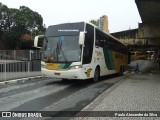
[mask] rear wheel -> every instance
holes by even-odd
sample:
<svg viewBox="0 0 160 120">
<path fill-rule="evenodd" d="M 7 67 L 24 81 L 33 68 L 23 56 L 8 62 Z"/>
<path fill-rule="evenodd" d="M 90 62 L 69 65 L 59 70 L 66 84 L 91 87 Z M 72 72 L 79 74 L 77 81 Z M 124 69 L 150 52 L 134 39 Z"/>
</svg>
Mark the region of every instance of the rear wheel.
<svg viewBox="0 0 160 120">
<path fill-rule="evenodd" d="M 123 67 L 121 66 L 119 71 L 119 75 L 122 76 L 124 71 Z"/>
<path fill-rule="evenodd" d="M 94 74 L 94 76 L 93 81 L 96 82 L 99 80 L 100 76 L 100 71 L 99 67 L 96 67 Z"/>
</svg>

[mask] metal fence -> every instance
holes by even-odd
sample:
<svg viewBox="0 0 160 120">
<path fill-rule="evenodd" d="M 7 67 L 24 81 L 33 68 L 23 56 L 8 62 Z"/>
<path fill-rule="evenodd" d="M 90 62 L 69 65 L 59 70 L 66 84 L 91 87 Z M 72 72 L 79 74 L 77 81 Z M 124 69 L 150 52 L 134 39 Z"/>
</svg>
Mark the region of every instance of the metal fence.
<svg viewBox="0 0 160 120">
<path fill-rule="evenodd" d="M 10 80 L 12 79 L 27 78 L 35 76 L 41 76 L 41 64 L 40 62 L 42 61 L 38 60 L 33 60 L 35 61 L 7 61 L 3 62 L 5 61 L 2 62 L 1 60 L 0 65 L 0 81 Z"/>
<path fill-rule="evenodd" d="M 41 51 L 39 50 L 0 50 L 0 81 L 10 80 L 22 78 L 25 78 L 37 76 L 41 76 L 41 60 L 40 62 L 41 56 Z"/>
<path fill-rule="evenodd" d="M 39 50 L 0 50 L 0 60 L 26 60 L 24 61 L 33 60 L 40 60 L 41 58 L 41 51 Z"/>
</svg>

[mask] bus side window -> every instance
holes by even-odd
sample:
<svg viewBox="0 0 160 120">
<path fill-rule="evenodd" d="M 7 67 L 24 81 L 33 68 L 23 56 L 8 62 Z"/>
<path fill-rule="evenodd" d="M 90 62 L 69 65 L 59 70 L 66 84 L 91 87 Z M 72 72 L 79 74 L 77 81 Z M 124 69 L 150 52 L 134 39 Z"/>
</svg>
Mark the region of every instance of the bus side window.
<svg viewBox="0 0 160 120">
<path fill-rule="evenodd" d="M 100 46 L 99 35 L 97 28 L 96 31 L 96 35 L 95 46 L 99 47 Z"/>
<path fill-rule="evenodd" d="M 105 43 L 105 38 L 102 33 L 102 32 L 96 29 L 96 37 L 95 46 L 102 47 L 104 47 Z"/>
</svg>

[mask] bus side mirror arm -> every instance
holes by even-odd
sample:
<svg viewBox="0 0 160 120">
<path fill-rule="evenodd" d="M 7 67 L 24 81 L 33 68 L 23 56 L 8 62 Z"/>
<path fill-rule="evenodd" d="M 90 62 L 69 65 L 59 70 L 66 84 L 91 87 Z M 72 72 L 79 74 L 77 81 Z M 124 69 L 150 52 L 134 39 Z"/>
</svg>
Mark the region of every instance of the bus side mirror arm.
<svg viewBox="0 0 160 120">
<path fill-rule="evenodd" d="M 85 33 L 86 32 L 80 32 L 79 39 L 79 43 L 80 45 L 84 45 Z"/>
<path fill-rule="evenodd" d="M 38 48 L 42 48 L 42 46 L 39 46 L 39 42 L 40 42 L 39 38 L 44 38 L 44 35 L 39 35 L 35 37 L 34 42 L 34 47 Z"/>
</svg>

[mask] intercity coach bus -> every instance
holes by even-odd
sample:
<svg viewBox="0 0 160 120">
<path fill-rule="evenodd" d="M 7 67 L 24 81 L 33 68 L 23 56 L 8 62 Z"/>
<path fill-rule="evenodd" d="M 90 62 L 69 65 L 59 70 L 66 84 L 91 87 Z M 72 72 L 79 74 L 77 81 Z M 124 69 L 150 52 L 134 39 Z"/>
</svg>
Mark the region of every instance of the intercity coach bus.
<svg viewBox="0 0 160 120">
<path fill-rule="evenodd" d="M 101 76 L 118 73 L 122 75 L 127 66 L 128 60 L 128 51 L 126 46 L 118 41 L 117 39 L 109 34 L 104 32 L 97 27 L 91 23 L 87 22 L 78 22 L 76 23 L 70 23 L 54 25 L 49 27 L 48 28 L 44 36 L 42 51 L 42 55 L 41 68 L 43 76 L 55 78 L 61 78 L 62 80 L 71 79 L 82 79 L 82 80 L 91 78 L 95 81 L 98 81 Z M 38 47 L 38 38 L 37 36 L 33 46 Z"/>
</svg>

